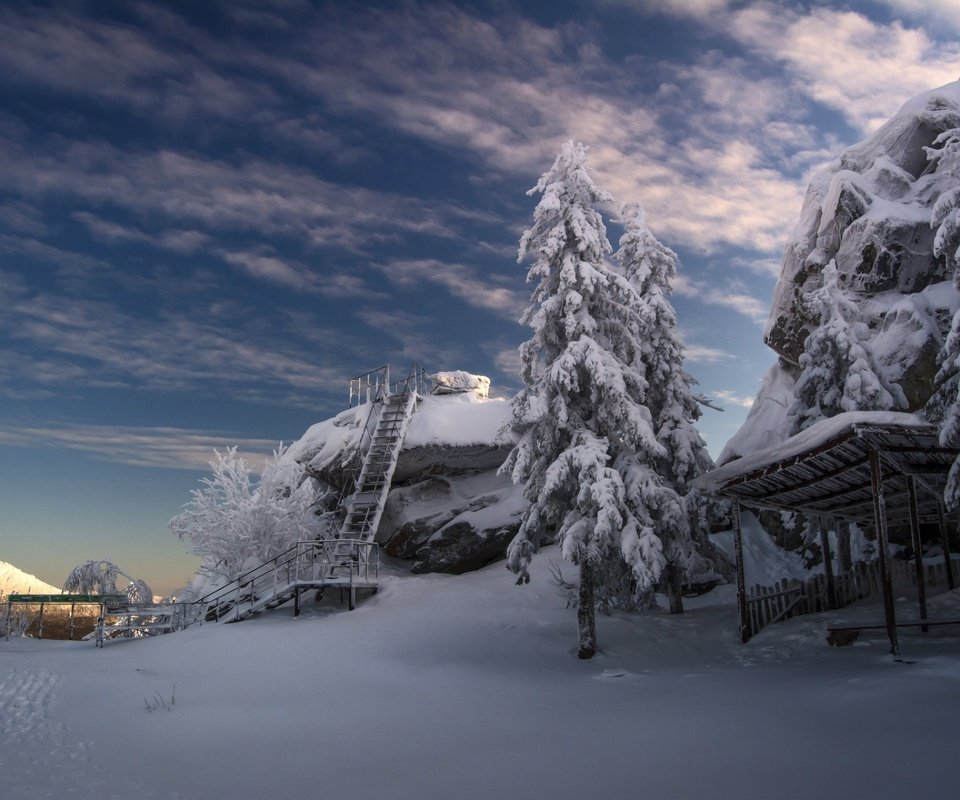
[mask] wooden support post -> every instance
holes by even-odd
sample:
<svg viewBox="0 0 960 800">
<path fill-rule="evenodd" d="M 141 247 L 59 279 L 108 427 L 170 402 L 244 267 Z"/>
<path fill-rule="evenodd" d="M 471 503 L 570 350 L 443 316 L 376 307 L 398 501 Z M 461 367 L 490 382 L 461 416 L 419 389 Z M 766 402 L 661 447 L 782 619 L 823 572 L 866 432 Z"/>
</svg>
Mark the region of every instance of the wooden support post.
<svg viewBox="0 0 960 800">
<path fill-rule="evenodd" d="M 45 605 L 42 601 L 40 604 L 39 623 L 38 637 L 41 641 L 43 637 L 43 625 L 44 609 Z"/>
<path fill-rule="evenodd" d="M 952 559 L 949 538 L 949 530 L 947 525 L 943 501 L 938 502 L 938 516 L 947 581 L 948 588 L 952 590 L 956 588 L 952 567 Z"/>
<path fill-rule="evenodd" d="M 916 569 L 916 580 L 920 620 L 927 620 L 926 591 L 922 549 L 915 477 L 911 475 L 906 476 L 911 534 L 914 553 L 914 561 Z M 922 625 L 921 632 L 928 632 L 929 628 Z"/>
<path fill-rule="evenodd" d="M 74 629 L 75 603 L 71 601 L 69 624 L 69 640 L 73 641 Z"/>
<path fill-rule="evenodd" d="M 298 586 L 294 591 L 294 616 L 299 617 L 301 609 L 300 598 L 300 590 Z"/>
<path fill-rule="evenodd" d="M 852 569 L 851 536 L 851 530 L 849 522 L 834 518 L 833 522 L 837 537 L 838 546 L 837 553 L 839 564 L 839 571 L 842 573 L 850 573 Z"/>
<path fill-rule="evenodd" d="M 735 556 L 737 580 L 737 601 L 741 642 L 746 643 L 751 636 L 749 610 L 747 601 L 745 580 L 741 519 L 741 511 L 740 502 L 735 502 L 733 510 Z"/>
<path fill-rule="evenodd" d="M 826 580 L 827 600 L 827 604 L 830 609 L 835 609 L 838 607 L 832 560 L 832 554 L 829 541 L 829 532 L 823 518 L 819 516 L 817 520 L 823 557 L 824 573 Z"/>
<path fill-rule="evenodd" d="M 869 456 L 874 514 L 877 535 L 886 628 L 890 645 L 890 654 L 899 655 L 899 648 L 888 551 L 888 536 L 883 493 L 880 455 L 877 450 L 870 450 Z"/>
</svg>

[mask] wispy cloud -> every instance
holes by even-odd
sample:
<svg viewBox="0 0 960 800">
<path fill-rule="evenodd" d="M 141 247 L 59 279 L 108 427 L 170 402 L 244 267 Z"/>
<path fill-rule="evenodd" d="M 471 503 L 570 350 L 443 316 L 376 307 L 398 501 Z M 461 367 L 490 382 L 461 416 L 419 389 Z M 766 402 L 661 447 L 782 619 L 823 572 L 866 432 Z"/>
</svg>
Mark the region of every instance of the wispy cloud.
<svg viewBox="0 0 960 800">
<path fill-rule="evenodd" d="M 740 395 L 728 390 L 715 390 L 711 393 L 725 405 L 729 405 L 738 406 L 749 410 L 752 407 L 754 400 L 753 396 Z"/>
<path fill-rule="evenodd" d="M 683 349 L 685 360 L 692 363 L 714 363 L 733 358 L 733 354 L 718 348 L 694 344 L 684 344 Z"/>
<path fill-rule="evenodd" d="M 239 330 L 219 323 L 214 314 L 201 319 L 189 312 L 165 311 L 155 320 L 126 311 L 109 302 L 21 292 L 0 317 L 0 330 L 13 342 L 25 344 L 29 350 L 11 349 L 0 358 L 0 385 L 3 393 L 56 389 L 64 393 L 84 386 L 145 388 L 167 392 L 216 386 L 238 398 L 313 405 L 352 368 L 343 363 L 344 354 L 333 340 L 304 352 L 295 339 L 285 338 L 282 330 L 252 337 Z"/>
<path fill-rule="evenodd" d="M 279 442 L 263 439 L 256 439 L 224 433 L 175 428 L 138 427 L 62 424 L 57 423 L 31 424 L 16 424 L 0 422 L 0 447 L 59 448 L 86 453 L 102 460 L 135 466 L 199 470 L 205 470 L 214 458 L 214 450 L 224 451 L 234 445 L 255 471 L 260 471 L 265 460 L 278 446 Z"/>
<path fill-rule="evenodd" d="M 422 361 L 432 368 L 457 369 L 454 365 L 463 364 L 467 361 L 467 353 L 456 337 L 438 337 L 430 319 L 425 316 L 401 309 L 378 307 L 363 307 L 356 312 L 356 317 L 377 333 L 381 359 L 388 361 L 397 358 Z M 400 344 L 399 351 L 390 345 L 391 340 Z"/>
<path fill-rule="evenodd" d="M 756 324 L 764 324 L 770 309 L 768 304 L 751 295 L 735 282 L 731 282 L 723 288 L 679 275 L 674 281 L 673 288 L 677 295 L 694 298 L 704 303 L 730 309 L 748 318 Z"/>
<path fill-rule="evenodd" d="M 855 11 L 815 8 L 803 13 L 772 5 L 748 5 L 723 21 L 729 33 L 770 60 L 781 63 L 793 79 L 796 88 L 814 100 L 838 111 L 863 132 L 871 132 L 891 116 L 906 99 L 925 90 L 955 80 L 960 72 L 960 46 L 955 41 L 936 42 L 923 29 L 907 27 L 900 21 L 882 25 Z M 839 57 L 823 57 L 825 52 Z"/>
<path fill-rule="evenodd" d="M 525 293 L 517 288 L 518 280 L 507 278 L 501 275 L 489 275 L 481 277 L 476 270 L 460 263 L 444 262 L 434 259 L 409 259 L 374 265 L 387 279 L 397 286 L 412 287 L 422 283 L 430 283 L 444 288 L 453 296 L 474 307 L 495 313 L 514 321 L 519 318 L 526 304 Z"/>
</svg>

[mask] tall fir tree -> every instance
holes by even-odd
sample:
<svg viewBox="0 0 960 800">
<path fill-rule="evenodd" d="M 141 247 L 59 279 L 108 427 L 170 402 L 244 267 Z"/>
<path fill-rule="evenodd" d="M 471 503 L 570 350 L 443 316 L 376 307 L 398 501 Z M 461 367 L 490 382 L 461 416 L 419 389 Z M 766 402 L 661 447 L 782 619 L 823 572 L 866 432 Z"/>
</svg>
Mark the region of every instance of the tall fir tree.
<svg viewBox="0 0 960 800">
<path fill-rule="evenodd" d="M 846 295 L 840 286 L 836 263 L 832 259 L 823 269 L 821 286 L 807 294 L 803 301 L 808 315 L 818 321 L 818 325 L 807 336 L 799 362 L 801 373 L 794 390 L 795 400 L 788 412 L 792 420 L 792 434 L 804 429 L 818 421 L 846 411 L 865 410 L 892 410 L 907 407 L 906 398 L 898 385 L 887 381 L 879 374 L 869 348 L 869 330 L 855 302 Z"/>
<path fill-rule="evenodd" d="M 535 255 L 527 280 L 535 285 L 530 304 L 521 321 L 533 330 L 532 338 L 521 346 L 522 374 L 526 386 L 513 401 L 514 427 L 520 438 L 501 469 L 523 485 L 530 506 L 508 551 L 508 567 L 519 575 L 518 582 L 529 581 L 529 561 L 544 540 L 555 535 L 565 558 L 580 566 L 578 617 L 580 658 L 590 658 L 596 651 L 595 603 L 609 590 L 608 581 L 624 563 L 631 571 L 638 591 L 649 590 L 659 579 L 666 562 L 661 534 L 684 523 L 683 504 L 676 492 L 667 491 L 658 469 L 670 463 L 678 475 L 692 477 L 691 460 L 668 449 L 675 442 L 687 443 L 685 421 L 679 425 L 674 392 L 660 383 L 663 375 L 682 375 L 664 364 L 645 361 L 652 351 L 682 357 L 658 325 L 674 319 L 668 302 L 664 308 L 655 290 L 647 300 L 637 292 L 646 280 L 652 287 L 668 274 L 658 259 L 665 251 L 648 248 L 636 225 L 622 253 L 634 279 L 620 274 L 605 261 L 611 250 L 597 205 L 613 199 L 595 185 L 586 167 L 586 147 L 569 141 L 529 194 L 543 194 L 534 212 L 534 225 L 521 237 L 519 259 Z M 645 403 L 651 393 L 651 381 L 664 399 L 654 414 Z"/>
</svg>

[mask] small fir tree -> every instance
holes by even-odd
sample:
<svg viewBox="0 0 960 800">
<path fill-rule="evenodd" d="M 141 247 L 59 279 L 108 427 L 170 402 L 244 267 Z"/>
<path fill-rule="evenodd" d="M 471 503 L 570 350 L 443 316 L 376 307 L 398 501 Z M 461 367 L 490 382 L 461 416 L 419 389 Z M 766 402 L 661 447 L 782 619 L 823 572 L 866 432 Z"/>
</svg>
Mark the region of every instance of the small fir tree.
<svg viewBox="0 0 960 800">
<path fill-rule="evenodd" d="M 632 290 L 624 296 L 634 315 L 635 323 L 630 340 L 640 346 L 633 354 L 633 367 L 643 376 L 647 391 L 639 397 L 651 414 L 655 434 L 664 454 L 649 450 L 632 453 L 632 464 L 625 466 L 629 505 L 636 515 L 653 519 L 655 533 L 664 545 L 668 571 L 668 583 L 673 611 L 682 610 L 679 584 L 690 563 L 693 549 L 686 498 L 690 490 L 690 482 L 714 466 L 696 426 L 701 413 L 700 400 L 691 390 L 696 381 L 683 369 L 683 348 L 677 330 L 676 314 L 669 299 L 677 269 L 678 258 L 674 252 L 657 240 L 647 226 L 642 208 L 637 202 L 622 206 L 620 215 L 624 230 L 616 257 Z M 642 474 L 652 470 L 653 477 Z"/>
<path fill-rule="evenodd" d="M 876 369 L 869 347 L 869 330 L 856 305 L 841 289 L 835 260 L 831 260 L 824 268 L 821 286 L 807 295 L 804 301 L 806 312 L 819 323 L 807 336 L 799 362 L 801 373 L 795 387 L 795 400 L 788 412 L 793 421 L 793 434 L 820 420 L 846 411 L 865 410 L 887 410 L 907 407 L 906 399 L 900 387 L 883 379 Z"/>
</svg>

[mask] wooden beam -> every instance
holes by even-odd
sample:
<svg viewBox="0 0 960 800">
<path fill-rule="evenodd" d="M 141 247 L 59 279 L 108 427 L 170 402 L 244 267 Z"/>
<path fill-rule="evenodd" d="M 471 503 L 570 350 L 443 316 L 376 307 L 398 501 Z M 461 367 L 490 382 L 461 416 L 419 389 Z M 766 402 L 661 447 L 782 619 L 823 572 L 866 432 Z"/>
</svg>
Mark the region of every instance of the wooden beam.
<svg viewBox="0 0 960 800">
<path fill-rule="evenodd" d="M 883 590 L 885 619 L 891 654 L 899 656 L 899 645 L 896 624 L 889 559 L 887 526 L 882 483 L 882 476 L 879 452 L 875 449 L 870 451 L 869 457 L 873 499 L 874 515 L 877 534 L 882 586 Z"/>
<path fill-rule="evenodd" d="M 749 620 L 749 612 L 746 594 L 742 535 L 741 506 L 740 502 L 734 502 L 733 509 L 735 556 L 737 580 L 737 601 L 741 642 L 746 643 L 751 635 Z"/>
<path fill-rule="evenodd" d="M 817 520 L 823 557 L 824 570 L 827 586 L 828 604 L 831 609 L 836 609 L 838 606 L 834 579 L 834 575 L 832 561 L 832 555 L 829 542 L 829 532 L 825 523 L 822 517 L 818 517 Z"/>
<path fill-rule="evenodd" d="M 853 469 L 861 467 L 867 464 L 868 460 L 868 455 L 854 461 L 832 470 L 826 473 L 818 474 L 817 477 L 805 480 L 802 486 L 799 486 L 792 489 L 780 489 L 768 491 L 757 495 L 753 495 L 752 499 L 762 500 L 774 495 L 785 494 L 805 489 L 822 482 L 836 478 Z"/>
<path fill-rule="evenodd" d="M 917 574 L 917 587 L 919 611 L 921 620 L 927 620 L 925 580 L 923 565 L 923 559 L 915 478 L 912 474 L 906 477 L 907 486 L 911 533 L 914 555 L 914 561 Z M 923 632 L 928 632 L 928 628 L 922 627 Z"/>
<path fill-rule="evenodd" d="M 947 525 L 944 506 L 942 500 L 937 504 L 942 545 L 949 590 L 956 589 L 952 566 L 952 559 L 949 538 L 949 530 Z"/>
</svg>

